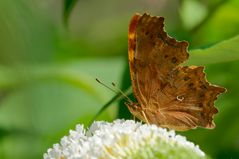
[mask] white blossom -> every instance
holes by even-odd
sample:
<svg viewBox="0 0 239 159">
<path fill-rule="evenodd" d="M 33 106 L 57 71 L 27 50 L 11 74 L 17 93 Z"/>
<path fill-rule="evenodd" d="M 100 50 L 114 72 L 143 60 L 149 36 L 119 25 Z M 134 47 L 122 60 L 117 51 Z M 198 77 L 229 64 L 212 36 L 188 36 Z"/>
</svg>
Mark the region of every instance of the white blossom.
<svg viewBox="0 0 239 159">
<path fill-rule="evenodd" d="M 44 159 L 117 159 L 134 159 L 167 158 L 205 158 L 204 152 L 200 150 L 198 146 L 194 145 L 193 143 L 186 140 L 186 138 L 180 135 L 176 135 L 174 131 L 168 131 L 155 125 L 142 124 L 142 123 L 131 120 L 116 120 L 111 123 L 102 121 L 98 121 L 93 123 L 87 131 L 82 125 L 77 125 L 75 130 L 70 130 L 70 134 L 67 136 L 65 136 L 61 139 L 60 144 L 54 144 L 52 149 L 50 147 L 44 155 Z"/>
</svg>

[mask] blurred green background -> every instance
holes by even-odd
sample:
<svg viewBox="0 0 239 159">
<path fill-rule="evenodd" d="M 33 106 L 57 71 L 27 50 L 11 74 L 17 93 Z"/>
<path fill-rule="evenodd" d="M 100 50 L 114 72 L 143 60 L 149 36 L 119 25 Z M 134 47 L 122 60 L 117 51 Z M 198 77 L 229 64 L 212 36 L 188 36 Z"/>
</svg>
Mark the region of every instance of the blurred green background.
<svg viewBox="0 0 239 159">
<path fill-rule="evenodd" d="M 44 152 L 55 143 L 58 143 L 61 137 L 68 134 L 68 130 L 74 128 L 76 124 L 81 123 L 87 125 L 100 108 L 116 95 L 95 81 L 95 77 L 107 84 L 115 82 L 117 86 L 124 90 L 130 86 L 127 56 L 127 31 L 130 18 L 136 12 L 142 13 L 147 12 L 153 15 L 165 16 L 165 28 L 168 33 L 179 40 L 187 40 L 190 44 L 190 59 L 187 64 L 206 65 L 207 78 L 211 83 L 226 87 L 228 92 L 219 97 L 216 103 L 219 112 L 215 117 L 216 128 L 212 130 L 198 129 L 182 133 L 190 140 L 199 145 L 203 151 L 214 158 L 239 158 L 239 86 L 238 82 L 239 76 L 239 24 L 239 1 L 233 0 L 176 0 L 172 1 L 162 0 L 137 0 L 129 1 L 125 0 L 117 1 L 103 0 L 99 1 L 93 0 L 43 0 L 39 1 L 33 0 L 0 0 L 0 159 L 11 159 L 42 158 Z M 121 100 L 120 105 L 116 101 L 96 119 L 111 121 L 116 118 L 132 118 Z"/>
</svg>

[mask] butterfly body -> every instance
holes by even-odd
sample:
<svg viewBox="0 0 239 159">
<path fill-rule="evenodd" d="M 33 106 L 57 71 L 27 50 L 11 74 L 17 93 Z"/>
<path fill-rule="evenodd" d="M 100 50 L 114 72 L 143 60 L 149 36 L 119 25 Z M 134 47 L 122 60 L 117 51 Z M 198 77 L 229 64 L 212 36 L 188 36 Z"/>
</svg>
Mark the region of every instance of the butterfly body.
<svg viewBox="0 0 239 159">
<path fill-rule="evenodd" d="M 214 106 L 214 102 L 219 94 L 226 90 L 223 88 L 209 84 L 205 78 L 204 67 L 200 66 L 180 66 L 180 64 L 187 60 L 189 56 L 187 51 L 188 43 L 185 41 L 179 42 L 168 36 L 164 30 L 163 17 L 153 17 L 147 14 L 142 15 L 136 14 L 131 20 L 129 27 L 128 41 L 129 49 L 129 61 L 132 86 L 134 95 L 138 102 L 139 103 L 128 103 L 127 105 L 130 111 L 133 115 L 141 120 L 164 127 L 177 130 L 185 130 L 192 129 L 197 127 L 214 128 L 213 115 L 218 112 Z"/>
</svg>

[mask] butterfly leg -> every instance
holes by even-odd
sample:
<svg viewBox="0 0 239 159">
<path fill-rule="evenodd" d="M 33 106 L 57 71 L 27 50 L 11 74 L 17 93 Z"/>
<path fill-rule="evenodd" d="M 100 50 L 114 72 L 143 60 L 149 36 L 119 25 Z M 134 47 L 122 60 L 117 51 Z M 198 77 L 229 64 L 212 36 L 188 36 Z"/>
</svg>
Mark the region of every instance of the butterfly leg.
<svg viewBox="0 0 239 159">
<path fill-rule="evenodd" d="M 149 122 L 147 118 L 145 113 L 143 112 L 145 111 L 141 111 L 144 117 L 147 124 L 149 124 Z"/>
</svg>

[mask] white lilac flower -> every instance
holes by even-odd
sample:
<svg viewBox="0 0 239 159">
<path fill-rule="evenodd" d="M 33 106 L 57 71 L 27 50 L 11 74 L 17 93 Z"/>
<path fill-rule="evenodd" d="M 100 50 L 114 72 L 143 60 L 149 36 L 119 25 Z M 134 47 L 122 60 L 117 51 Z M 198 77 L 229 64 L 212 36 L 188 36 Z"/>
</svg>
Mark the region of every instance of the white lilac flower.
<svg viewBox="0 0 239 159">
<path fill-rule="evenodd" d="M 102 121 L 98 121 L 93 123 L 87 131 L 82 125 L 77 125 L 75 131 L 70 129 L 70 135 L 66 136 L 62 138 L 60 144 L 53 145 L 53 148 L 48 149 L 47 153 L 44 154 L 44 159 L 158 159 L 156 158 L 165 159 L 185 159 L 189 158 L 191 159 L 206 158 L 204 152 L 200 150 L 198 146 L 196 146 L 191 142 L 187 141 L 185 137 L 178 135 L 176 135 L 174 131 L 167 131 L 166 129 L 158 127 L 155 125 L 142 124 L 142 123 L 131 120 L 115 120 L 114 122 L 110 123 Z"/>
</svg>

